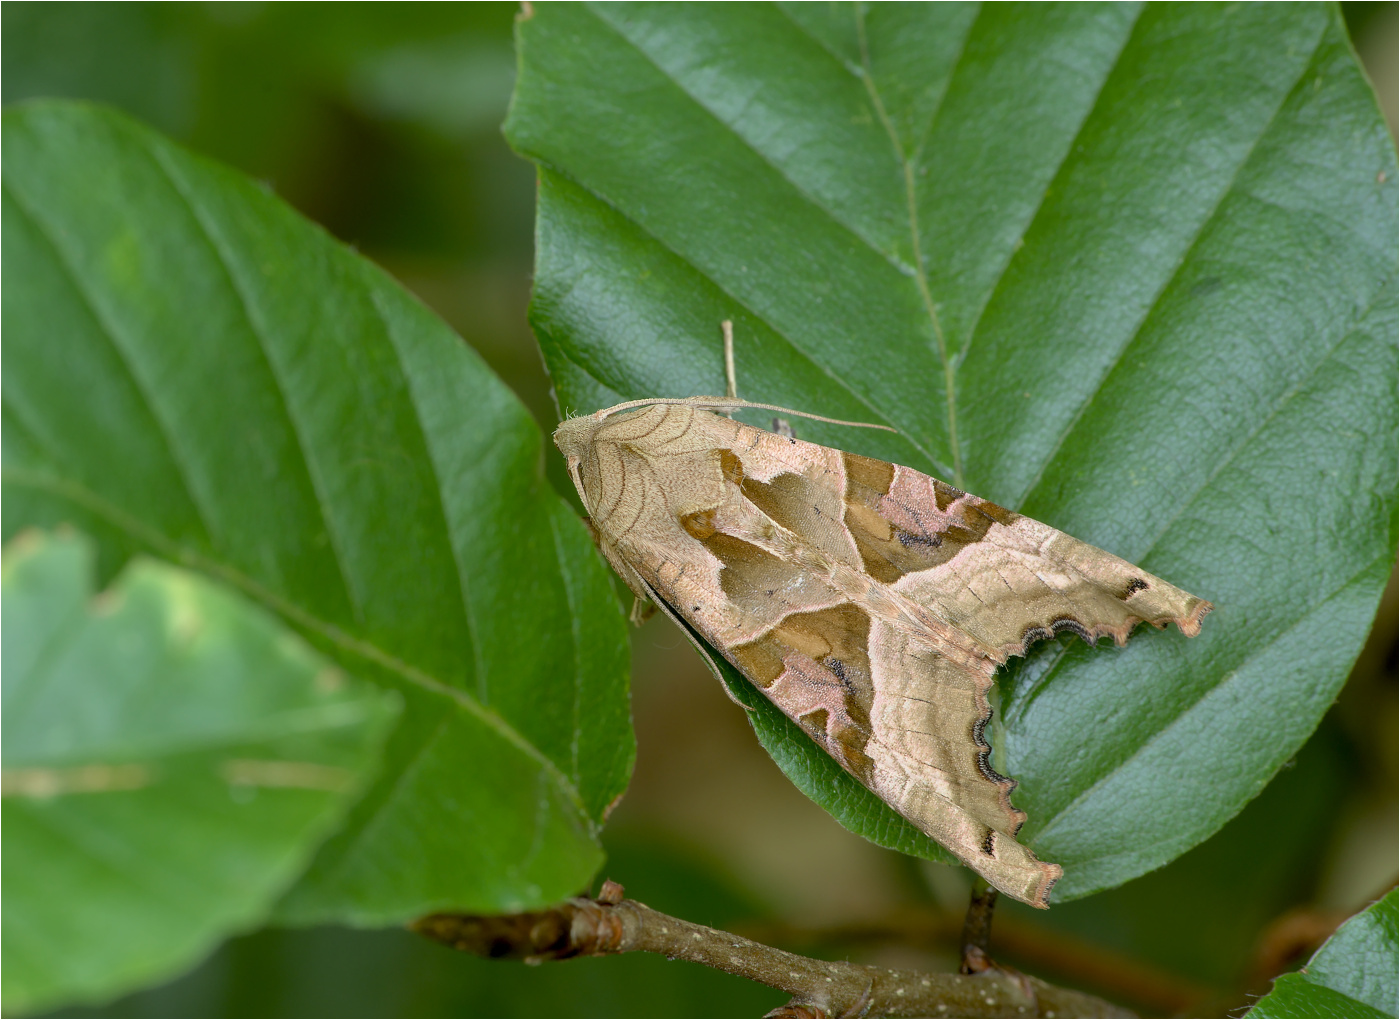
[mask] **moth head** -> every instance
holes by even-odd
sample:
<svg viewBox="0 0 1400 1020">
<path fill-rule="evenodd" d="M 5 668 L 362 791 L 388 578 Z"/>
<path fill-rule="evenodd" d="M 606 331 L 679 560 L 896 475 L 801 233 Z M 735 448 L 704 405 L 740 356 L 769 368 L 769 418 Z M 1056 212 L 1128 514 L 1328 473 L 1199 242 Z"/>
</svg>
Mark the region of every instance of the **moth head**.
<svg viewBox="0 0 1400 1020">
<path fill-rule="evenodd" d="M 598 417 L 591 415 L 567 418 L 560 423 L 553 434 L 553 441 L 565 459 L 569 474 L 585 506 L 591 508 L 580 474 L 580 463 L 594 441 L 595 435 L 602 422 Z"/>
</svg>

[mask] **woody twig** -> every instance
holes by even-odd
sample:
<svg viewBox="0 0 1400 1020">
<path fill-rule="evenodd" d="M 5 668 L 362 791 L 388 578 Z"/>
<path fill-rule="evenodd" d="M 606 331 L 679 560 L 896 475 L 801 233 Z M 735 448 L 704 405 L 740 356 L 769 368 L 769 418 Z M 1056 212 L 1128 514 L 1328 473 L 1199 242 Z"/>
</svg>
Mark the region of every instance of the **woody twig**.
<svg viewBox="0 0 1400 1020">
<path fill-rule="evenodd" d="M 1205 1003 L 1221 998 L 1222 990 L 1196 983 L 1093 941 L 1018 918 L 1005 916 L 997 919 L 997 956 L 1007 956 L 1038 971 L 1051 971 L 1116 999 L 1146 1006 L 1153 1015 L 1172 1016 L 1199 1013 Z M 890 945 L 945 951 L 951 947 L 960 954 L 965 921 L 937 910 L 913 908 L 890 915 L 818 928 L 770 921 L 747 923 L 742 932 L 759 941 L 805 946 L 881 947 Z"/>
<path fill-rule="evenodd" d="M 967 975 L 980 973 L 992 966 L 988 951 L 990 940 L 992 919 L 998 896 L 997 890 L 993 888 L 980 876 L 974 876 L 970 902 L 962 932 L 960 973 Z"/>
<path fill-rule="evenodd" d="M 1098 998 L 995 968 L 971 975 L 923 973 L 809 958 L 767 946 L 723 931 L 675 918 L 623 897 L 622 886 L 607 881 L 597 899 L 576 898 L 546 910 L 506 916 L 431 915 L 414 922 L 412 929 L 447 946 L 491 958 L 521 959 L 532 963 L 635 951 L 652 952 L 709 966 L 789 993 L 793 1000 L 768 1016 L 789 1017 L 885 1016 L 890 1017 L 1132 1017 L 1131 1013 Z"/>
</svg>

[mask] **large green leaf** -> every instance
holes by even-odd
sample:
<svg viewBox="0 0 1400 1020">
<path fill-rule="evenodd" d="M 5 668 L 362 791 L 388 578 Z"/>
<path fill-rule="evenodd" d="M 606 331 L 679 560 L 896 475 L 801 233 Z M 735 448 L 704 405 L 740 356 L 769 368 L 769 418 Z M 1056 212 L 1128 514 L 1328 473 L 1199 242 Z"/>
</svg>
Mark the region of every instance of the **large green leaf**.
<svg viewBox="0 0 1400 1020">
<path fill-rule="evenodd" d="M 1113 886 L 1165 863 L 1217 830 L 1293 755 L 1332 700 L 1363 640 L 1395 552 L 1396 201 L 1394 152 L 1334 8 L 1317 5 L 962 5 L 952 4 L 538 4 L 518 28 L 522 64 L 507 134 L 540 168 L 535 325 L 564 410 L 587 411 L 622 399 L 723 392 L 719 321 L 735 320 L 740 396 L 819 413 L 895 425 L 899 436 L 793 421 L 802 437 L 925 469 L 1129 559 L 1218 605 L 1200 638 L 1142 633 L 1123 651 L 1050 641 L 1002 678 L 997 767 L 1022 781 L 1015 799 L 1031 816 L 1023 835 L 1043 858 L 1064 864 L 1061 900 Z M 898 820 L 855 810 L 842 820 L 875 841 L 900 846 Z M 852 781 L 799 784 L 839 815 Z M 816 749 L 791 738 L 779 764 L 811 773 Z"/>
<path fill-rule="evenodd" d="M 1400 1014 L 1400 995 L 1397 991 L 1397 957 L 1400 952 L 1400 942 L 1397 938 L 1397 892 L 1393 888 L 1386 896 L 1346 921 L 1298 973 L 1286 974 L 1276 980 L 1271 992 L 1254 1005 L 1247 1016 L 1251 1018 L 1331 1017 L 1395 1017 Z"/>
<path fill-rule="evenodd" d="M 393 712 L 389 698 L 360 681 L 350 681 L 264 610 L 195 574 L 151 560 L 133 561 L 110 590 L 93 600 L 93 543 L 73 534 L 51 540 L 31 531 L 6 550 L 4 570 L 4 926 L 4 1000 L 6 1011 L 28 1011 L 62 1002 L 103 999 L 172 975 L 207 953 L 222 937 L 261 922 L 362 786 Z"/>
<path fill-rule="evenodd" d="M 43 104 L 5 114 L 4 527 L 69 520 L 99 536 L 105 574 L 134 550 L 146 551 L 218 577 L 275 611 L 349 671 L 402 692 L 405 710 L 387 745 L 384 771 L 284 904 L 283 918 L 381 923 L 436 909 L 511 910 L 568 896 L 587 882 L 602 860 L 595 836 L 607 807 L 625 787 L 634 751 L 628 718 L 624 623 L 584 528 L 543 479 L 541 434 L 523 406 L 447 328 L 383 274 L 235 173 L 189 154 L 120 115 L 74 104 Z"/>
</svg>

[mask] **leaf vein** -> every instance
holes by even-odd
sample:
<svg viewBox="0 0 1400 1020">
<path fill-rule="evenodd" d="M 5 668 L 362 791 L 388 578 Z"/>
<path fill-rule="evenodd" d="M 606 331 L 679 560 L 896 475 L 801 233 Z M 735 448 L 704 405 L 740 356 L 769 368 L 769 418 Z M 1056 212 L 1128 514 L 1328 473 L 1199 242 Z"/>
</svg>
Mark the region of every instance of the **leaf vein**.
<svg viewBox="0 0 1400 1020">
<path fill-rule="evenodd" d="M 484 704 L 489 702 L 489 678 L 480 636 L 480 628 L 471 591 L 472 587 L 466 567 L 453 540 L 451 524 L 446 503 L 446 491 L 417 399 L 410 399 L 415 423 L 427 454 L 426 461 L 430 472 L 443 527 L 443 539 L 450 553 L 457 578 L 463 619 L 471 646 L 478 697 Z M 411 388 L 412 384 L 398 344 L 394 340 L 393 326 L 381 303 L 381 294 L 378 287 L 371 285 L 369 289 L 372 306 L 394 351 L 401 375 Z"/>
<path fill-rule="evenodd" d="M 986 310 L 1000 291 L 1002 284 L 1006 281 L 1007 271 L 1021 244 L 1036 222 L 1058 179 L 1058 171 L 1063 169 L 1064 159 L 1038 196 L 1035 207 L 1031 212 L 1017 238 L 1017 243 L 1011 246 L 995 280 L 987 291 L 973 318 L 957 357 L 959 365 L 965 360 L 971 348 L 981 321 Z M 1139 5 L 1131 26 L 1125 34 L 1118 52 L 1099 84 L 1092 101 L 1087 104 L 1084 115 L 1065 148 L 1066 155 L 1073 151 L 1075 143 L 1083 134 L 1085 127 L 1090 121 L 1113 71 L 1117 66 L 1145 9 L 1145 5 Z"/>
<path fill-rule="evenodd" d="M 764 315 L 727 288 L 687 256 L 607 198 L 586 184 L 554 165 L 538 157 L 532 157 L 541 166 L 585 191 L 598 201 L 609 207 L 714 287 L 756 321 L 761 323 L 796 354 L 847 393 L 879 420 L 894 427 L 903 438 L 939 470 L 951 473 L 949 468 L 941 462 L 915 438 L 910 430 L 899 427 L 889 415 L 882 411 L 836 372 L 804 350 Z M 618 393 L 632 392 L 628 386 L 615 386 L 563 350 L 559 348 L 566 358 L 602 385 Z M 644 397 L 655 394 L 632 395 Z"/>
<path fill-rule="evenodd" d="M 589 817 L 577 789 L 553 761 L 501 716 L 468 694 L 368 641 L 360 639 L 312 613 L 227 564 L 207 557 L 175 542 L 122 511 L 82 485 L 36 472 L 6 468 L 0 471 L 0 480 L 53 494 L 79 504 L 170 561 L 223 580 L 307 632 L 316 635 L 343 654 L 382 669 L 412 685 L 455 703 L 551 774 L 584 819 Z"/>
<path fill-rule="evenodd" d="M 968 44 L 985 9 L 985 4 L 978 2 L 977 12 L 969 23 L 967 29 L 959 43 L 958 49 L 951 64 L 941 92 L 909 156 L 910 162 L 916 162 L 921 158 L 924 147 L 941 113 L 947 96 L 961 63 Z"/>
<path fill-rule="evenodd" d="M 1240 175 L 1251 162 L 1260 142 L 1266 137 L 1325 41 L 1325 24 L 1314 46 L 1291 85 L 1281 93 L 1278 103 L 1233 170 L 1230 179 L 1222 189 L 1213 206 L 1196 227 L 1173 268 L 1131 332 L 1101 373 L 1097 381 L 1054 442 L 1035 474 L 1012 506 L 1021 506 L 1044 477 L 1045 473 L 1108 379 L 1130 350 L 1141 338 L 1154 313 L 1168 294 L 1173 292 L 1173 285 L 1189 262 L 1209 227 L 1216 221 L 1226 201 L 1236 190 Z"/>
<path fill-rule="evenodd" d="M 656 61 L 653 56 L 594 10 L 590 10 L 594 16 L 622 41 L 640 55 L 662 76 L 676 87 L 678 91 L 708 115 L 773 171 L 805 201 L 830 221 L 890 266 L 903 277 L 912 277 L 915 273 L 914 267 L 908 266 L 893 253 L 882 250 L 873 239 L 866 237 L 857 226 L 844 220 L 836 211 L 825 204 L 815 195 L 800 184 L 735 127 L 693 93 L 678 79 Z"/>
<path fill-rule="evenodd" d="M 169 456 L 186 497 L 194 511 L 205 537 L 212 543 L 216 533 L 210 524 L 211 518 L 195 494 L 195 489 L 190 480 L 192 473 L 179 455 L 173 432 L 157 411 L 156 403 L 117 337 L 119 331 L 104 315 L 96 298 L 89 290 L 80 274 L 58 242 L 59 231 L 52 230 L 26 202 L 6 182 L 2 187 L 14 199 L 16 207 L 34 226 L 53 252 L 56 261 L 72 285 L 73 289 L 117 357 L 156 427 L 159 437 Z"/>
<path fill-rule="evenodd" d="M 917 191 L 913 165 L 889 116 L 874 80 L 866 35 L 864 6 L 856 4 L 854 10 L 862 62 L 862 79 L 879 119 L 887 134 L 902 175 L 914 266 L 914 278 L 919 296 L 932 327 L 943 374 L 949 447 L 953 457 L 952 472 L 954 485 L 960 488 L 964 485 L 961 453 L 957 430 L 955 365 L 949 356 L 945 334 L 929 286 L 919 223 Z M 949 71 L 949 81 L 956 74 L 956 60 Z"/>
<path fill-rule="evenodd" d="M 1082 791 L 1062 809 L 1056 812 L 1053 819 L 1033 837 L 1033 842 L 1040 842 L 1078 805 L 1137 760 L 1170 734 L 1210 697 L 1223 689 L 1249 665 L 1265 654 L 1285 636 L 1299 629 L 1320 609 L 1381 562 L 1388 564 L 1391 555 L 1387 552 L 1362 566 L 1349 577 L 1310 605 L 1293 622 L 1282 628 L 1268 641 L 1263 644 L 1222 677 L 1221 682 L 1208 686 L 1159 730 L 1138 744 L 1133 753 L 1102 775 Z M 1078 867 L 1090 861 L 1077 861 Z"/>
<path fill-rule="evenodd" d="M 450 706 L 401 767 L 388 787 L 375 799 L 370 816 L 363 824 L 353 828 L 351 837 L 343 843 L 331 845 L 336 859 L 325 870 L 323 881 L 333 884 L 343 876 L 349 863 L 354 860 L 356 847 L 371 842 L 370 835 L 383 825 L 388 814 L 386 808 L 398 798 L 433 747 L 441 737 L 451 721 L 453 708 Z M 372 789 L 362 796 L 362 803 L 375 793 Z"/>
<path fill-rule="evenodd" d="M 189 191 L 188 184 L 171 163 L 165 150 L 143 135 L 141 143 L 152 162 L 185 206 L 238 301 L 242 315 L 265 366 L 296 442 L 303 468 L 315 494 L 318 512 L 324 525 L 339 577 L 356 622 L 364 624 L 363 603 L 347 569 L 342 540 L 332 521 L 322 479 L 309 452 L 309 445 L 271 353 L 265 329 L 254 309 L 254 302 L 245 289 L 221 233 Z"/>
<path fill-rule="evenodd" d="M 1282 392 L 1268 412 L 1242 439 L 1229 450 L 1220 462 L 1163 525 L 1138 557 L 1139 561 L 1144 560 L 1172 527 L 1209 488 L 1215 480 L 1287 406 L 1336 354 L 1345 343 L 1359 332 L 1364 321 L 1382 297 L 1391 292 L 1388 288 L 1380 288 L 1347 328 L 1339 331 L 1338 337 L 1326 350 L 1310 370 Z"/>
<path fill-rule="evenodd" d="M 581 645 L 580 617 L 575 603 L 572 577 L 561 540 L 556 514 L 549 514 L 550 529 L 570 616 L 570 649 L 573 666 L 573 696 L 570 752 L 571 756 L 571 777 L 577 785 L 581 782 L 580 758 L 581 719 L 583 691 L 583 672 L 580 651 Z"/>
<path fill-rule="evenodd" d="M 774 3 L 773 6 L 779 15 L 789 22 L 793 28 L 830 56 L 854 77 L 859 78 L 861 73 L 859 68 L 848 61 L 845 57 L 830 46 L 822 39 L 800 22 L 795 19 L 782 3 Z"/>
</svg>

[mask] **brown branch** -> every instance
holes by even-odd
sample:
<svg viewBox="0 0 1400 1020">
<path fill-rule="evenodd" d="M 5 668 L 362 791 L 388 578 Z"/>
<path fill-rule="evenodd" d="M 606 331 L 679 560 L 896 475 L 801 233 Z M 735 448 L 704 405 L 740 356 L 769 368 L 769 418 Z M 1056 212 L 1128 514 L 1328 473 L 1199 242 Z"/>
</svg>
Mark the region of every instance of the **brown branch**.
<svg viewBox="0 0 1400 1020">
<path fill-rule="evenodd" d="M 980 875 L 974 875 L 970 901 L 961 935 L 961 954 L 960 973 L 966 975 L 979 974 L 993 965 L 988 953 L 991 935 L 992 920 L 998 894 Z"/>
<path fill-rule="evenodd" d="M 622 896 L 622 886 L 607 881 L 597 900 L 580 897 L 546 910 L 506 916 L 431 915 L 412 923 L 413 930 L 454 948 L 492 958 L 512 958 L 533 962 L 639 951 L 695 962 L 791 993 L 792 1001 L 769 1016 L 794 1017 L 872 1016 L 909 1017 L 1132 1017 L 1130 1013 L 1095 997 L 992 967 L 974 975 L 918 973 L 840 962 L 821 961 L 779 950 L 732 934 L 671 917 Z"/>
<path fill-rule="evenodd" d="M 1148 1008 L 1153 1015 L 1183 1015 L 1220 996 L 1220 989 L 1198 985 L 1179 975 L 1170 973 L 1130 956 L 1066 932 L 1053 930 L 1004 915 L 998 922 L 994 945 L 998 959 L 1012 958 L 1039 971 L 1047 971 L 1120 1000 L 1126 1000 Z M 770 922 L 747 923 L 740 930 L 757 940 L 806 947 L 900 944 L 933 949 L 951 948 L 960 952 L 961 922 L 937 912 L 911 910 L 880 919 L 821 927 L 806 927 Z"/>
</svg>

